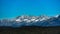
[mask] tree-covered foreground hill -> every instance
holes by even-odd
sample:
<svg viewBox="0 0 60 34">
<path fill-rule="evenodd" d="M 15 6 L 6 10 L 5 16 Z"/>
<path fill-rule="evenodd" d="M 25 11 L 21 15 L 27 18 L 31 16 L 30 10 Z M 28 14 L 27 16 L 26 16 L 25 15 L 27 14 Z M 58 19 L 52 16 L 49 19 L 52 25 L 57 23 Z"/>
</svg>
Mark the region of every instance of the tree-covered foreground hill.
<svg viewBox="0 0 60 34">
<path fill-rule="evenodd" d="M 60 34 L 60 27 L 35 27 L 37 26 L 29 27 L 30 26 L 26 27 L 17 28 L 5 27 L 0 27 L 0 34 Z"/>
</svg>

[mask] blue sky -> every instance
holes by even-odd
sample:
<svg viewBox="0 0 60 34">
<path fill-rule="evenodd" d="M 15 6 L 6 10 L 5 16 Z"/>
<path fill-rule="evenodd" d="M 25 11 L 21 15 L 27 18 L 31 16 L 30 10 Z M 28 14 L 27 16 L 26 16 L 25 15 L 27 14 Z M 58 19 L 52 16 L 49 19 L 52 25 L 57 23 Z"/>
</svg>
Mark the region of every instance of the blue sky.
<svg viewBox="0 0 60 34">
<path fill-rule="evenodd" d="M 27 14 L 28 15 L 39 15 L 44 14 L 49 16 L 53 16 L 59 14 L 60 14 L 60 0 L 0 0 L 0 18 L 8 18 L 15 17 L 21 15 Z"/>
</svg>

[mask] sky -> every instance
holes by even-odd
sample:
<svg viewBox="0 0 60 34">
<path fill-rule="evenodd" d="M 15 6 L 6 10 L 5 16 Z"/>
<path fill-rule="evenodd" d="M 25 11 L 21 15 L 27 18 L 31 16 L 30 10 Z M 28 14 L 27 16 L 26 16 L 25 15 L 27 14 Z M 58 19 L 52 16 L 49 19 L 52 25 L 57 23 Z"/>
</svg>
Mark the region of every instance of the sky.
<svg viewBox="0 0 60 34">
<path fill-rule="evenodd" d="M 21 15 L 35 15 L 36 16 L 45 14 L 46 15 L 50 16 L 54 16 L 58 14 L 60 14 L 60 0 L 0 0 L 0 18 L 10 18 L 15 17 Z"/>
</svg>

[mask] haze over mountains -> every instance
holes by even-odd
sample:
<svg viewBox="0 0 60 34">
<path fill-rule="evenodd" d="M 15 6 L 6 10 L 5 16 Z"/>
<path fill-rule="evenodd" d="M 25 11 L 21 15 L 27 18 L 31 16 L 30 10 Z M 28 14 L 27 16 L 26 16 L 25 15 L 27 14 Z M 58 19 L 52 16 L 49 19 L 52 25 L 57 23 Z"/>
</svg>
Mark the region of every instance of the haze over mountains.
<svg viewBox="0 0 60 34">
<path fill-rule="evenodd" d="M 53 26 L 60 26 L 60 15 L 52 16 L 54 17 L 49 17 L 44 15 L 38 16 L 34 16 L 22 15 L 23 16 L 19 16 L 14 19 L 1 19 L 0 22 L 0 26 L 7 26 L 16 27 L 29 26 L 40 26 L 44 27 Z"/>
</svg>

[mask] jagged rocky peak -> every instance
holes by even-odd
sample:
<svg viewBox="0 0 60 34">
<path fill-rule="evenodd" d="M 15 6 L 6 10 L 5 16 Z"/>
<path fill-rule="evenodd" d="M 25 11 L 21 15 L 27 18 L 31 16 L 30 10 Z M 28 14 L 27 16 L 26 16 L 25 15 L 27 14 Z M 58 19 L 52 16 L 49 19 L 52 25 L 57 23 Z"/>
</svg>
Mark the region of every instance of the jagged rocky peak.
<svg viewBox="0 0 60 34">
<path fill-rule="evenodd" d="M 25 15 L 21 15 L 23 16 L 18 16 L 16 20 L 16 21 L 23 22 L 23 21 L 28 22 L 34 22 L 41 21 L 49 19 L 49 17 L 44 15 L 39 16 L 35 16 Z"/>
<path fill-rule="evenodd" d="M 57 18 L 59 15 L 55 15 L 57 16 L 53 16 Z"/>
<path fill-rule="evenodd" d="M 60 18 L 60 15 L 55 15 L 57 16 L 53 16 L 56 18 Z"/>
<path fill-rule="evenodd" d="M 35 16 L 27 15 L 24 15 L 16 17 L 17 19 L 20 18 L 24 18 L 22 19 L 29 18 L 47 18 L 49 17 L 45 15 Z"/>
<path fill-rule="evenodd" d="M 22 19 L 26 18 L 30 18 L 29 17 L 28 15 L 24 15 L 16 17 L 17 19 L 22 18 Z"/>
<path fill-rule="evenodd" d="M 54 17 L 49 17 L 45 15 L 35 16 L 27 15 L 23 15 L 21 16 L 17 16 L 17 17 L 13 19 L 14 18 L 10 19 L 4 19 L 0 20 L 0 22 L 19 22 L 17 23 L 24 22 L 28 23 L 31 22 L 29 23 L 34 22 L 39 22 L 44 21 L 55 20 L 57 19 L 60 20 L 60 15 L 52 16 Z"/>
<path fill-rule="evenodd" d="M 0 20 L 1 21 L 11 21 L 22 22 L 35 22 L 42 21 L 50 19 L 56 19 L 54 18 L 58 19 L 56 18 L 60 19 L 60 15 L 52 16 L 54 17 L 49 17 L 45 15 L 36 16 L 26 15 L 21 15 L 23 16 L 19 16 L 13 19 L 6 19 Z"/>
</svg>

